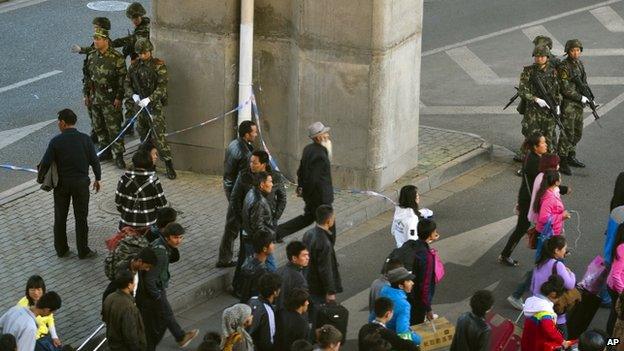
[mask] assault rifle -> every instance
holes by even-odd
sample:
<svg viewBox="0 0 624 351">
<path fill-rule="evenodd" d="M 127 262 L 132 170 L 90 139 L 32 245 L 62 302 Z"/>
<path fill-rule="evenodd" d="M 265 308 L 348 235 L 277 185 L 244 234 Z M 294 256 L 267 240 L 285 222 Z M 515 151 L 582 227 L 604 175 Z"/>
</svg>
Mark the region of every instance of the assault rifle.
<svg viewBox="0 0 624 351">
<path fill-rule="evenodd" d="M 596 105 L 594 96 L 588 84 L 584 83 L 579 75 L 575 75 L 572 80 L 579 89 L 582 95 L 588 98 L 589 100 L 587 104 L 589 106 L 596 121 L 598 121 L 600 117 L 597 112 L 598 105 Z"/>
<path fill-rule="evenodd" d="M 547 103 L 549 113 L 553 118 L 560 130 L 560 134 L 567 137 L 565 131 L 564 126 L 561 120 L 560 115 L 557 111 L 557 105 L 554 98 L 549 94 L 544 85 L 542 81 L 537 75 L 533 74 L 531 78 L 537 91 L 537 95 Z"/>
<path fill-rule="evenodd" d="M 504 110 L 510 106 L 519 96 L 518 89 L 518 87 L 514 87 L 516 90 L 517 91 L 515 95 L 511 97 L 508 103 L 504 106 L 503 110 Z"/>
</svg>

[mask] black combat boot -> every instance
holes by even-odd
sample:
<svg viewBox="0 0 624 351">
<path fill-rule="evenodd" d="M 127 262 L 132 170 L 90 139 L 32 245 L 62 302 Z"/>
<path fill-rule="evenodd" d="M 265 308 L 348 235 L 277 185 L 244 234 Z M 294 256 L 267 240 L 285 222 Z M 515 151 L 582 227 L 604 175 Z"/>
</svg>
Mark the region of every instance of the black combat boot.
<svg viewBox="0 0 624 351">
<path fill-rule="evenodd" d="M 118 168 L 124 170 L 126 169 L 126 164 L 123 158 L 123 153 L 118 153 L 115 158 L 115 163 Z"/>
<path fill-rule="evenodd" d="M 572 175 L 572 173 L 568 163 L 568 158 L 566 157 L 560 157 L 560 165 L 559 172 L 566 175 Z"/>
<path fill-rule="evenodd" d="M 172 160 L 167 160 L 166 162 L 165 160 L 166 170 L 166 177 L 172 180 L 176 179 L 177 175 L 172 163 Z"/>
<path fill-rule="evenodd" d="M 581 168 L 585 168 L 586 166 L 586 165 L 577 159 L 576 159 L 574 155 L 570 155 L 567 159 L 569 166 L 574 167 Z"/>
</svg>

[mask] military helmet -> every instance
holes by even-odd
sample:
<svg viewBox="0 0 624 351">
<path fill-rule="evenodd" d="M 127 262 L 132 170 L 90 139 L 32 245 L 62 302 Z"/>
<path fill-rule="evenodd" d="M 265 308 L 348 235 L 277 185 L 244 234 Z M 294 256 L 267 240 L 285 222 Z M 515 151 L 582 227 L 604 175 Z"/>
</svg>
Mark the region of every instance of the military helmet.
<svg viewBox="0 0 624 351">
<path fill-rule="evenodd" d="M 111 28 L 111 24 L 110 20 L 106 17 L 95 17 L 92 22 L 92 24 L 107 30 L 110 30 Z"/>
<path fill-rule="evenodd" d="M 573 48 L 577 47 L 580 48 L 581 52 L 583 51 L 583 47 L 581 42 L 577 39 L 570 39 L 572 40 L 568 40 L 565 45 L 565 51 L 566 53 Z"/>
<path fill-rule="evenodd" d="M 149 52 L 153 51 L 154 48 L 152 43 L 151 43 L 149 39 L 145 38 L 140 38 L 136 41 L 135 46 L 135 51 L 137 54 L 150 51 Z"/>
<path fill-rule="evenodd" d="M 539 35 L 540 36 L 536 36 L 533 41 L 532 41 L 535 46 L 541 45 L 545 45 L 549 47 L 548 48 L 552 50 L 553 44 L 552 40 L 551 38 L 547 36 Z"/>
<path fill-rule="evenodd" d="M 144 8 L 141 4 L 137 2 L 133 2 L 127 7 L 126 12 L 126 16 L 130 19 L 143 16 L 146 14 L 146 10 Z"/>
<path fill-rule="evenodd" d="M 537 45 L 539 46 L 535 46 L 532 56 L 534 57 L 537 56 L 545 56 L 550 57 L 550 53 L 551 54 L 549 49 L 548 46 L 544 45 Z"/>
</svg>

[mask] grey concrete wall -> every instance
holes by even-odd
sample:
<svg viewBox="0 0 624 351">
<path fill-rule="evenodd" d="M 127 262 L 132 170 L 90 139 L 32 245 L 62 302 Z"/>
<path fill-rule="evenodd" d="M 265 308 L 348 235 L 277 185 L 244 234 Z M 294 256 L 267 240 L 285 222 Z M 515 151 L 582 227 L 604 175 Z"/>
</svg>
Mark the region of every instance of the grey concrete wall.
<svg viewBox="0 0 624 351">
<path fill-rule="evenodd" d="M 319 120 L 332 127 L 334 146 L 333 170 L 336 186 L 381 189 L 417 165 L 418 116 L 422 10 L 422 0 L 255 0 L 254 85 L 262 116 L 262 129 L 270 149 L 287 175 L 294 176 L 302 148 L 309 142 L 305 129 L 310 123 Z M 239 0 L 202 1 L 153 0 L 155 21 L 153 32 L 157 55 L 167 61 L 171 76 L 168 121 L 170 130 L 196 123 L 211 115 L 231 109 L 237 102 L 237 69 Z M 234 135 L 235 117 L 173 138 L 175 160 L 178 167 L 205 172 L 218 172 L 221 168 L 224 147 Z"/>
</svg>

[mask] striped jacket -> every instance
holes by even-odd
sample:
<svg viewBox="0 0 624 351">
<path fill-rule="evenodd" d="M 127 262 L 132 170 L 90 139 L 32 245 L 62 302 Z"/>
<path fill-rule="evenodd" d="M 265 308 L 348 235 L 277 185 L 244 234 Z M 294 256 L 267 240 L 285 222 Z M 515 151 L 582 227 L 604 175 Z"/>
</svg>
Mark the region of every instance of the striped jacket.
<svg viewBox="0 0 624 351">
<path fill-rule="evenodd" d="M 134 170 L 132 171 L 127 171 L 119 178 L 115 197 L 115 201 L 117 208 L 121 215 L 121 221 L 123 224 L 135 227 L 143 227 L 153 225 L 156 221 L 156 209 L 167 206 L 167 202 L 160 182 L 154 171 Z"/>
</svg>

